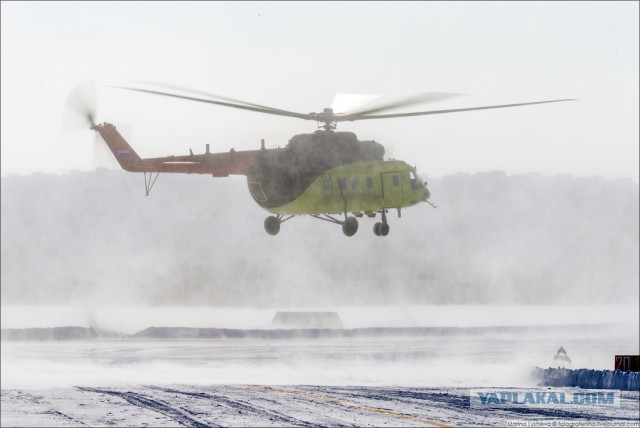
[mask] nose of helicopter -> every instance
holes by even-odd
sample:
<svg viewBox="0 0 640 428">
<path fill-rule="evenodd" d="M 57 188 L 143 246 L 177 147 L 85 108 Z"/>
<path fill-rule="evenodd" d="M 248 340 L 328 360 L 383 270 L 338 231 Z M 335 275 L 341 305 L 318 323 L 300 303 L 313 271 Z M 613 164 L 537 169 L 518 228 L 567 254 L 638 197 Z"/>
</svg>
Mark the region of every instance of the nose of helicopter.
<svg viewBox="0 0 640 428">
<path fill-rule="evenodd" d="M 423 196 L 423 201 L 427 201 L 430 197 L 430 192 L 426 186 L 426 182 L 425 185 Z"/>
</svg>

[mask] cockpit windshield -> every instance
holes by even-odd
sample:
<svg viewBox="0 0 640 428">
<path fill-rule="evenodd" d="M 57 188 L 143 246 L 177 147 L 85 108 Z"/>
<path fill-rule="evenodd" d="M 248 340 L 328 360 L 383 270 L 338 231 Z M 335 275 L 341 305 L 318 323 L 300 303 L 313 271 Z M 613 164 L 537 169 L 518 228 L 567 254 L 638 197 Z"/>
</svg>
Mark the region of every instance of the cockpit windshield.
<svg viewBox="0 0 640 428">
<path fill-rule="evenodd" d="M 411 172 L 410 170 L 410 181 L 413 189 L 420 187 L 421 183 L 422 185 L 422 180 L 420 176 L 416 173 L 418 172 L 412 170 Z"/>
</svg>

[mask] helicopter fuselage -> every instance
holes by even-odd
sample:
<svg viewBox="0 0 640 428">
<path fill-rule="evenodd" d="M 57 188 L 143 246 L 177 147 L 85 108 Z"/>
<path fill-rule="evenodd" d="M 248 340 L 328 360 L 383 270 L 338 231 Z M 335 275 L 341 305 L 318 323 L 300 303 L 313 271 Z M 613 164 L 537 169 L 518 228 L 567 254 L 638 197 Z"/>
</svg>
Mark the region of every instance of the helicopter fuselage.
<svg viewBox="0 0 640 428">
<path fill-rule="evenodd" d="M 350 132 L 318 131 L 312 134 L 302 134 L 294 136 L 286 148 L 266 150 L 260 154 L 247 172 L 247 181 L 250 192 L 255 201 L 269 212 L 280 215 L 340 214 L 350 212 L 355 214 L 372 213 L 383 208 L 398 208 L 407 207 L 428 199 L 429 192 L 412 167 L 402 161 L 384 160 L 384 147 L 375 141 L 358 141 L 356 135 Z"/>
</svg>

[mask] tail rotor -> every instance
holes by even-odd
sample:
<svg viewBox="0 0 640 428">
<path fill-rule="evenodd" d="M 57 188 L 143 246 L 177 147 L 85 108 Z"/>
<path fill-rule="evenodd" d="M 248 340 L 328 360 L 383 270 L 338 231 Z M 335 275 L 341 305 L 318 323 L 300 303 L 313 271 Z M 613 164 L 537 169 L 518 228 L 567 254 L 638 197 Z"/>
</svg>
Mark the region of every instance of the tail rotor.
<svg viewBox="0 0 640 428">
<path fill-rule="evenodd" d="M 96 91 L 97 85 L 95 81 L 86 81 L 75 88 L 66 100 L 63 118 L 63 130 L 75 130 L 83 128 L 91 128 L 95 125 L 96 115 Z"/>
<path fill-rule="evenodd" d="M 94 81 L 86 81 L 75 87 L 67 98 L 63 115 L 63 121 L 62 126 L 64 131 L 79 131 L 93 129 L 96 124 L 97 118 L 97 91 L 98 83 Z M 118 167 L 109 149 L 97 132 L 94 132 L 92 145 L 91 160 L 93 168 L 106 168 L 113 169 Z"/>
</svg>

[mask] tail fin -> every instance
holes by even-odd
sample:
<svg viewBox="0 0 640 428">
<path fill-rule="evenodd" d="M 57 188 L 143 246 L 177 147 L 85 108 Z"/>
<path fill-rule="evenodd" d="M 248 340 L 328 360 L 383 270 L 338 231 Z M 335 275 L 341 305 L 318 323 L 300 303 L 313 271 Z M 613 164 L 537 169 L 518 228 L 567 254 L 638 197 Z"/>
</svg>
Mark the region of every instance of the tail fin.
<svg viewBox="0 0 640 428">
<path fill-rule="evenodd" d="M 125 171 L 134 172 L 143 172 L 147 170 L 144 166 L 142 160 L 116 129 L 114 125 L 105 122 L 104 124 L 94 125 L 91 128 L 99 133 L 108 146 L 109 148 L 120 165 Z"/>
</svg>

